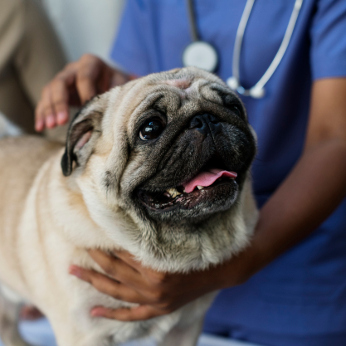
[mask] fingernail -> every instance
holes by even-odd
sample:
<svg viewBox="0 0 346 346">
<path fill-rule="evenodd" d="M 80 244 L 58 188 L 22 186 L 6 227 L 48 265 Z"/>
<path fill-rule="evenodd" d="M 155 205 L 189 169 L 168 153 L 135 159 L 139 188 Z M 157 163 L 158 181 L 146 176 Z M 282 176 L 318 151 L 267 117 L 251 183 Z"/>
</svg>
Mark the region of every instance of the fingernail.
<svg viewBox="0 0 346 346">
<path fill-rule="evenodd" d="M 90 313 L 92 315 L 90 316 L 97 317 L 101 317 L 105 315 L 106 309 L 102 307 L 96 307 L 92 309 Z"/>
<path fill-rule="evenodd" d="M 61 124 L 65 122 L 67 118 L 67 116 L 66 112 L 60 111 L 62 112 L 58 112 L 57 115 L 57 120 L 59 124 Z"/>
<path fill-rule="evenodd" d="M 36 131 L 42 131 L 42 130 L 44 127 L 44 123 L 43 119 L 40 119 L 36 121 L 35 127 Z"/>
<path fill-rule="evenodd" d="M 82 269 L 80 267 L 73 265 L 72 264 L 69 268 L 69 274 L 73 275 L 79 278 L 83 277 L 82 276 Z"/>
<path fill-rule="evenodd" d="M 48 128 L 51 128 L 55 126 L 55 118 L 53 114 L 51 114 L 47 116 L 46 119 L 46 124 Z"/>
</svg>

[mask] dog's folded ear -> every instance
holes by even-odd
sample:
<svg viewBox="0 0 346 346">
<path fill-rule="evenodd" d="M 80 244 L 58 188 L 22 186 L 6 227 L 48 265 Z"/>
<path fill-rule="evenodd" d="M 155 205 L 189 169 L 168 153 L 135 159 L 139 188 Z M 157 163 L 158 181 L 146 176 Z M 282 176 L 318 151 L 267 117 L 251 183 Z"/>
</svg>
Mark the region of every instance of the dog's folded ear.
<svg viewBox="0 0 346 346">
<path fill-rule="evenodd" d="M 106 100 L 109 94 L 102 94 L 104 95 L 94 97 L 77 113 L 71 122 L 68 130 L 65 151 L 61 161 L 61 166 L 64 176 L 70 176 L 73 170 L 73 164 L 75 161 L 77 166 L 84 166 L 92 153 L 95 142 L 101 133 L 101 122 L 106 106 Z"/>
</svg>

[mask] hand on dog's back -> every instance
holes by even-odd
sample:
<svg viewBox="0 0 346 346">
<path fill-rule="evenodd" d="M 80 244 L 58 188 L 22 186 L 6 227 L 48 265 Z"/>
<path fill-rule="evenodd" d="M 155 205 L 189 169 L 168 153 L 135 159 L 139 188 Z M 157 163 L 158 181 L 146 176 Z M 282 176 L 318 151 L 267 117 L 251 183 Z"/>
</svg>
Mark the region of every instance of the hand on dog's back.
<svg viewBox="0 0 346 346">
<path fill-rule="evenodd" d="M 38 132 L 42 131 L 46 128 L 50 128 L 67 123 L 69 119 L 69 106 L 81 106 L 97 94 L 105 92 L 114 86 L 123 84 L 130 80 L 129 76 L 118 70 L 112 68 L 99 58 L 89 54 L 85 54 L 77 61 L 67 64 L 65 68 L 55 76 L 53 80 L 45 86 L 42 92 L 41 98 L 37 106 L 35 114 L 35 127 Z"/>
</svg>

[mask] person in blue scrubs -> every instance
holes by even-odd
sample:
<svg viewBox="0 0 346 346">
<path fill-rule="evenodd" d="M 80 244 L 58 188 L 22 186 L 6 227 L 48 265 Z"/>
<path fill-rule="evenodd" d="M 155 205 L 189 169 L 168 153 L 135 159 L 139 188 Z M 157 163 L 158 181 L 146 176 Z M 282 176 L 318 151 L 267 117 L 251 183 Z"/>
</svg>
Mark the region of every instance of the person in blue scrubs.
<svg viewBox="0 0 346 346">
<path fill-rule="evenodd" d="M 135 262 L 129 254 L 115 251 L 116 259 L 96 251 L 90 254 L 104 268 L 113 266 L 114 277 L 118 282 L 107 279 L 99 280 L 96 274 L 81 268 L 78 276 L 105 293 L 114 292 L 124 300 L 142 303 L 139 308 L 121 310 L 94 309 L 92 315 L 129 321 L 150 318 L 167 313 L 211 290 L 223 288 L 206 316 L 204 328 L 206 332 L 265 345 L 288 346 L 325 345 L 346 346 L 346 63 L 346 1 L 334 0 L 304 0 L 289 45 L 283 59 L 265 87 L 265 97 L 258 99 L 242 95 L 250 123 L 258 135 L 258 154 L 253 165 L 254 192 L 261 212 L 252 245 L 235 259 L 213 269 L 188 275 L 166 274 L 159 276 Z M 126 82 L 130 74 L 140 76 L 182 66 L 182 53 L 191 40 L 186 3 L 182 0 L 127 0 L 122 22 L 111 56 L 123 72 L 112 68 L 95 57 L 87 56 L 69 66 L 47 87 L 37 110 L 37 121 L 42 125 L 48 116 L 55 116 L 57 125 L 67 121 L 68 89 L 78 93 L 83 102 L 102 89 L 98 81 L 100 75 L 106 76 L 116 84 Z M 244 35 L 240 58 L 239 71 L 241 84 L 247 89 L 257 83 L 272 61 L 279 48 L 293 9 L 294 0 L 257 0 L 254 5 Z M 232 74 L 232 61 L 236 33 L 246 1 L 234 0 L 198 0 L 194 2 L 198 29 L 202 39 L 215 47 L 219 55 L 219 63 L 216 73 L 226 81 Z"/>
</svg>

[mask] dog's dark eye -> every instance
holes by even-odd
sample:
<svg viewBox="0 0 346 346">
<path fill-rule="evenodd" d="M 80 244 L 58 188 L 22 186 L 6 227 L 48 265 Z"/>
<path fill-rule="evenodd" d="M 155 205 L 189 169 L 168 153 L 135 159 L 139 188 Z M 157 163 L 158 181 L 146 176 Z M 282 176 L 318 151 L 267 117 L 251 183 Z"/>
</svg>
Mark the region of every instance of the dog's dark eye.
<svg viewBox="0 0 346 346">
<path fill-rule="evenodd" d="M 139 133 L 139 136 L 141 140 L 151 140 L 155 139 L 159 137 L 163 131 L 165 127 L 165 125 L 161 119 L 159 118 L 152 118 L 148 120 L 141 126 Z"/>
</svg>

